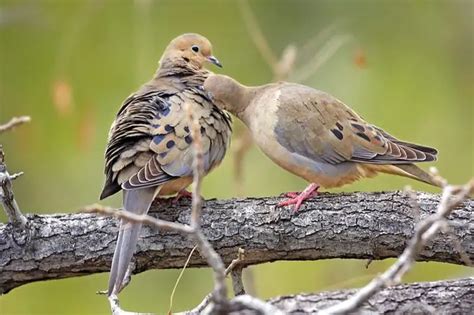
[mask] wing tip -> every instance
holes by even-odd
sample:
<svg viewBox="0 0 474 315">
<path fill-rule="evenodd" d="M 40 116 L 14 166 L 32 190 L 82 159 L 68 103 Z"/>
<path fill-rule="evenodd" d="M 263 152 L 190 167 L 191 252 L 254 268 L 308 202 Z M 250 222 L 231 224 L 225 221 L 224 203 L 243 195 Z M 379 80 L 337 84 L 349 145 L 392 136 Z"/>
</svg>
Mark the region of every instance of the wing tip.
<svg viewBox="0 0 474 315">
<path fill-rule="evenodd" d="M 112 195 L 113 195 L 119 191 L 120 191 L 121 187 L 118 184 L 114 183 L 107 182 L 104 186 L 104 187 L 99 197 L 99 200 L 102 200 Z"/>
</svg>

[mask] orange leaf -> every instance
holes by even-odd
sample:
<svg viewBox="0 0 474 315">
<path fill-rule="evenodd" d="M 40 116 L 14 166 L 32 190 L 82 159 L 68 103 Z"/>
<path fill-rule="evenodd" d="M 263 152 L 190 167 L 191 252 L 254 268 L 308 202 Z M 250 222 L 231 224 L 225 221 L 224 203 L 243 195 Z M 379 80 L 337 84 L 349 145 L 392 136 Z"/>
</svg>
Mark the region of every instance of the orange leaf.
<svg viewBox="0 0 474 315">
<path fill-rule="evenodd" d="M 72 93 L 72 89 L 70 85 L 67 81 L 63 80 L 58 80 L 53 83 L 52 93 L 53 103 L 57 112 L 62 116 L 67 116 L 72 113 L 73 105 L 72 98 L 73 100 Z"/>
<path fill-rule="evenodd" d="M 358 49 L 355 53 L 354 58 L 354 63 L 357 67 L 362 68 L 362 69 L 367 67 L 367 61 L 365 53 L 362 49 Z"/>
</svg>

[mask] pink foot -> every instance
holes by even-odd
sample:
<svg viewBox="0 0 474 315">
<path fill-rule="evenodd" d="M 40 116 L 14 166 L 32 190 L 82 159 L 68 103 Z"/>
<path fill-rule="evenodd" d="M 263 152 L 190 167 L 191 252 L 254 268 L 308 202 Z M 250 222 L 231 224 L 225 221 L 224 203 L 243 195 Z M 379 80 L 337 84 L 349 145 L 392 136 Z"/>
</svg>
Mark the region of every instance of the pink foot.
<svg viewBox="0 0 474 315">
<path fill-rule="evenodd" d="M 184 189 L 180 191 L 179 191 L 175 197 L 173 198 L 172 203 L 174 204 L 178 203 L 179 200 L 183 198 L 192 198 L 192 193 Z"/>
<path fill-rule="evenodd" d="M 312 183 L 307 187 L 306 187 L 304 191 L 299 194 L 294 192 L 291 192 L 284 195 L 289 198 L 291 198 L 290 199 L 279 202 L 277 206 L 279 207 L 291 205 L 295 205 L 292 212 L 296 213 L 299 209 L 302 203 L 306 200 L 318 195 L 318 190 L 320 186 L 314 183 Z"/>
<path fill-rule="evenodd" d="M 300 193 L 298 192 L 286 192 L 288 193 L 283 193 L 282 196 L 289 198 L 297 198 L 295 197 L 299 196 Z"/>
</svg>

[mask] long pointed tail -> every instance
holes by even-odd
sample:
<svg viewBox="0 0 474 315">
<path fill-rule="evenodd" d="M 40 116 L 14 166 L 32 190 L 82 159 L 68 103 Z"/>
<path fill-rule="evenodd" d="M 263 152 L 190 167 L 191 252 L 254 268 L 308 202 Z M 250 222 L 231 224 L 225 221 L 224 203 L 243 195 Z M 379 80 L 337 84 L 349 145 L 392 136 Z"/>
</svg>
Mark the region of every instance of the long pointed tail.
<svg viewBox="0 0 474 315">
<path fill-rule="evenodd" d="M 413 164 L 407 164 L 385 165 L 374 165 L 372 164 L 368 166 L 369 168 L 380 172 L 402 176 L 414 179 L 437 187 L 442 187 L 442 183 L 434 176 Z"/>
<path fill-rule="evenodd" d="M 114 294 L 118 294 L 122 288 L 122 284 L 132 257 L 135 251 L 139 234 L 142 224 L 140 223 L 133 223 L 122 220 L 120 224 L 120 228 L 111 268 L 109 280 L 108 295 Z M 124 210 L 137 214 L 143 214 L 147 213 L 154 198 L 159 191 L 155 186 L 151 188 L 147 188 L 134 190 L 124 190 L 123 201 Z"/>
<path fill-rule="evenodd" d="M 404 172 L 408 174 L 408 175 L 401 174 L 403 175 L 401 176 L 406 176 L 425 183 L 438 187 L 442 187 L 442 185 L 441 181 L 436 178 L 436 177 L 420 168 L 414 164 L 402 164 L 398 165 L 395 165 L 396 168 L 400 169 Z"/>
</svg>

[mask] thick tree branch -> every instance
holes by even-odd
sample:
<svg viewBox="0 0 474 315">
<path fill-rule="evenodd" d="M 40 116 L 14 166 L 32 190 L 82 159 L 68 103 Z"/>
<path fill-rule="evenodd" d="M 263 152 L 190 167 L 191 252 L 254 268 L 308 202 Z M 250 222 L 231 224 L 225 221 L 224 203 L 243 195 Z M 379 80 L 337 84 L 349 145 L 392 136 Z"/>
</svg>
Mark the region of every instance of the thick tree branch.
<svg viewBox="0 0 474 315">
<path fill-rule="evenodd" d="M 202 231 L 227 265 L 234 259 L 239 247 L 245 249 L 245 259 L 241 264 L 249 265 L 278 260 L 312 260 L 333 258 L 381 259 L 400 256 L 412 234 L 415 222 L 436 211 L 440 196 L 417 192 L 418 209 L 412 209 L 410 199 L 402 192 L 323 194 L 307 202 L 297 214 L 292 214 L 291 209 L 274 208 L 280 198 L 255 198 L 224 200 L 209 200 L 204 203 L 202 218 Z M 0 225 L 0 293 L 5 293 L 18 286 L 35 281 L 70 277 L 108 271 L 113 253 L 118 226 L 117 219 L 87 214 L 28 215 L 29 227 L 21 236 L 12 237 L 10 225 Z M 186 237 L 176 232 L 158 232 L 149 227 L 144 227 L 136 256 L 136 273 L 155 268 L 181 268 L 195 244 Z M 452 232 L 442 235 L 426 246 L 417 259 L 465 264 L 461 254 L 453 250 L 458 242 L 468 258 L 474 261 L 474 200 L 468 200 L 449 216 Z M 159 212 L 161 219 L 183 223 L 190 222 L 189 201 L 183 201 L 175 205 L 168 201 L 157 201 L 153 206 L 154 216 Z M 197 255 L 190 260 L 190 267 L 208 266 L 206 261 Z"/>
</svg>

